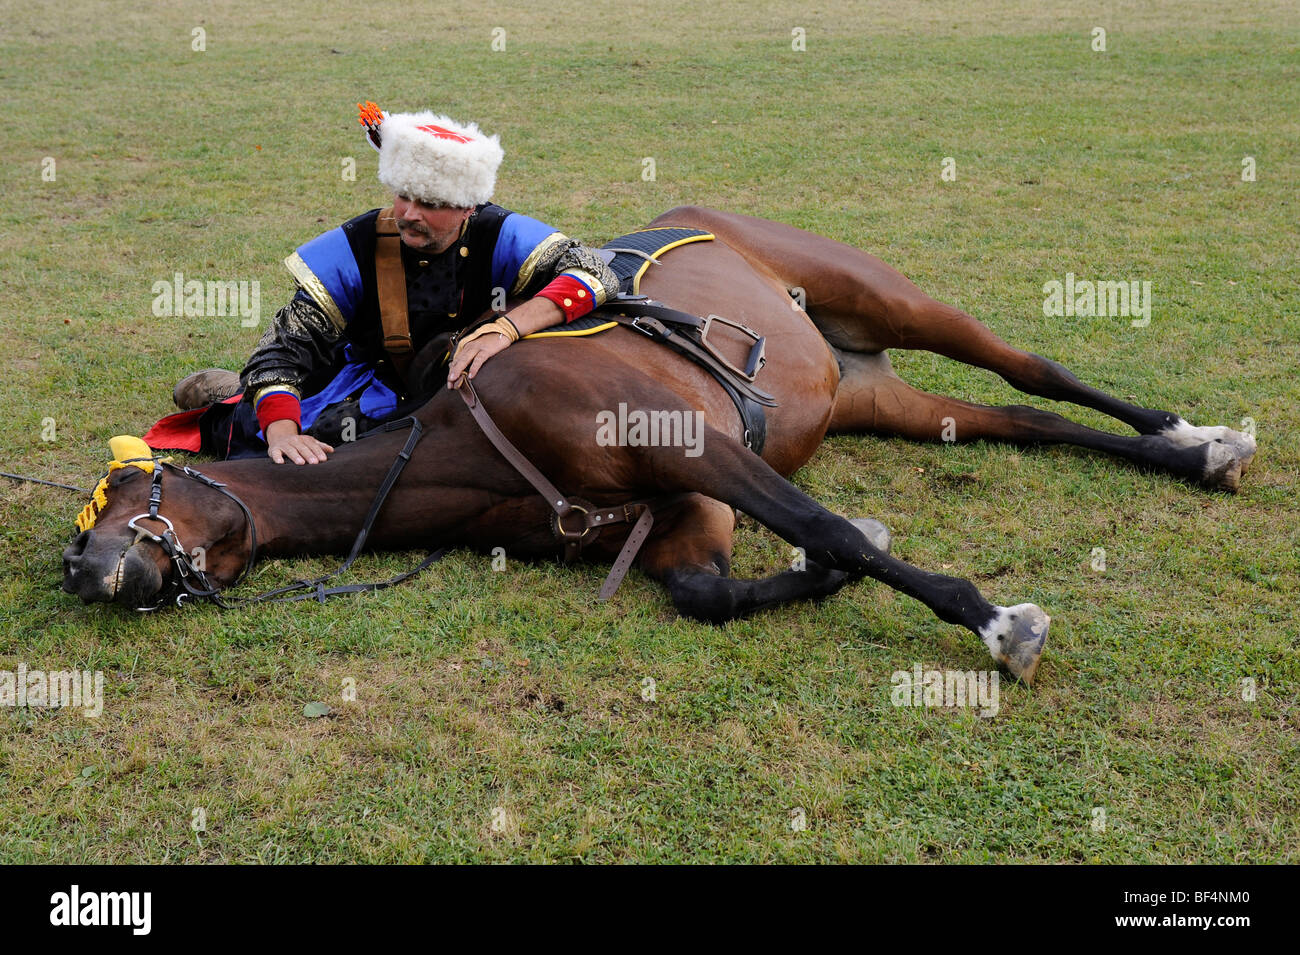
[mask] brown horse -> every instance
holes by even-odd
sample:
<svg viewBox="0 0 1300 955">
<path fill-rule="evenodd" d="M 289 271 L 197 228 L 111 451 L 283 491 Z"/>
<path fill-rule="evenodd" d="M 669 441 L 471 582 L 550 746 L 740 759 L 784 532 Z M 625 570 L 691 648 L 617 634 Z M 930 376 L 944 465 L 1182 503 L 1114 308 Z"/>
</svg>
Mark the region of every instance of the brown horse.
<svg viewBox="0 0 1300 955">
<path fill-rule="evenodd" d="M 606 507 L 659 495 L 679 495 L 658 517 L 637 566 L 665 584 L 680 614 L 718 623 L 792 600 L 829 595 L 868 575 L 925 603 L 942 619 L 975 632 L 998 661 L 1027 682 L 1034 674 L 1050 620 L 1036 605 L 994 606 L 965 580 L 922 571 L 887 554 L 888 540 L 827 511 L 784 479 L 809 460 L 827 432 L 873 432 L 931 440 L 995 439 L 1020 443 L 1064 442 L 1103 451 L 1215 488 L 1234 489 L 1255 451 L 1253 438 L 1224 428 L 1194 428 L 1172 413 L 1132 406 L 1082 384 L 1059 363 L 1012 348 L 969 315 L 933 300 L 880 260 L 843 244 L 768 220 L 684 206 L 651 223 L 708 229 L 717 239 L 672 252 L 645 274 L 641 292 L 697 316 L 717 312 L 765 335 L 771 362 L 757 382 L 780 402 L 768 414 L 768 437 L 761 458 L 744 447 L 737 408 L 707 372 L 625 328 L 567 341 L 536 339 L 515 345 L 488 363 L 474 380 L 479 396 L 504 433 L 562 491 Z M 547 503 L 489 443 L 457 393 L 443 389 L 417 412 L 425 435 L 373 528 L 374 548 L 466 546 L 524 557 L 557 554 Z M 379 434 L 340 448 L 327 462 L 313 466 L 279 466 L 265 459 L 214 463 L 203 468 L 248 505 L 263 554 L 344 552 L 355 538 L 382 472 L 407 439 L 400 433 Z M 93 530 L 81 533 L 65 551 L 65 589 L 87 600 L 142 605 L 162 591 L 174 569 L 160 547 L 129 530 L 126 523 L 145 509 L 151 479 L 133 467 L 112 472 L 106 507 Z M 996 372 L 1021 391 L 1102 410 L 1138 431 L 1134 437 L 1087 429 L 1053 413 L 1022 406 L 985 407 L 917 391 L 891 372 L 888 348 L 925 349 Z M 168 471 L 163 508 L 185 548 L 203 547 L 209 579 L 223 587 L 238 577 L 250 557 L 250 522 L 232 498 Z M 800 568 L 755 581 L 729 578 L 735 509 L 746 512 L 807 555 Z M 703 413 L 701 454 L 679 445 L 598 441 L 598 425 L 622 406 L 632 413 Z M 586 553 L 607 560 L 617 553 L 629 529 L 622 523 L 605 529 Z"/>
</svg>

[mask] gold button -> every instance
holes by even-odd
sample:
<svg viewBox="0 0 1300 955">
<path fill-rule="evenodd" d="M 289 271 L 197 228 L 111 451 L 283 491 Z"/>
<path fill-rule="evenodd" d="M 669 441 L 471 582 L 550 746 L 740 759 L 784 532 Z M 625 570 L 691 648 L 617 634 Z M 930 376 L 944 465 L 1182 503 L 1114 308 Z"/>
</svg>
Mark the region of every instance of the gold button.
<svg viewBox="0 0 1300 955">
<path fill-rule="evenodd" d="M 422 267 L 427 267 L 429 263 L 428 260 L 421 260 L 417 263 Z"/>
<path fill-rule="evenodd" d="M 585 289 L 580 289 L 577 293 L 578 297 L 581 298 L 585 297 L 586 291 L 585 293 Z"/>
<path fill-rule="evenodd" d="M 459 253 L 462 257 L 466 257 L 469 253 L 467 247 L 462 246 Z"/>
<path fill-rule="evenodd" d="M 448 313 L 448 317 L 451 318 L 455 318 L 457 313 Z"/>
<path fill-rule="evenodd" d="M 563 301 L 565 308 L 570 307 L 574 304 L 571 299 L 566 297 Z"/>
</svg>

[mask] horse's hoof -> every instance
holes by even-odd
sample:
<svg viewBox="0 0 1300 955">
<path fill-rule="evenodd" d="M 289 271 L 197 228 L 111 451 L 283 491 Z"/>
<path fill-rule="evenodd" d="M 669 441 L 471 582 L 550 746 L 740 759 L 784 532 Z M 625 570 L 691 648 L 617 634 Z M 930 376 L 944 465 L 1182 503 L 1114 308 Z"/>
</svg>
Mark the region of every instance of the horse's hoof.
<svg viewBox="0 0 1300 955">
<path fill-rule="evenodd" d="M 1207 440 L 1229 450 L 1237 459 L 1239 464 L 1239 476 L 1245 476 L 1256 452 L 1257 446 L 1255 438 L 1251 435 L 1226 428 L 1203 429 L 1202 430 L 1221 433 L 1217 436 Z"/>
<path fill-rule="evenodd" d="M 1223 443 L 1233 451 L 1239 459 L 1241 476 L 1245 476 L 1256 453 L 1257 445 L 1255 438 L 1250 435 L 1233 431 L 1228 431 L 1231 436 L 1220 439 Z"/>
<path fill-rule="evenodd" d="M 1201 481 L 1207 488 L 1237 492 L 1243 471 L 1242 460 L 1229 445 L 1215 441 L 1204 445 L 1206 455 Z"/>
<path fill-rule="evenodd" d="M 888 528 L 880 521 L 869 518 L 858 518 L 849 520 L 864 536 L 872 546 L 886 554 L 890 553 L 892 542 L 892 535 Z"/>
<path fill-rule="evenodd" d="M 996 660 L 1014 676 L 1028 685 L 1032 685 L 1049 629 L 1050 617 L 1036 605 L 1028 603 L 1004 608 L 997 608 L 997 616 L 981 630 L 980 636 Z"/>
<path fill-rule="evenodd" d="M 1240 463 L 1240 476 L 1246 475 L 1257 449 L 1257 441 L 1252 435 L 1221 426 L 1195 427 L 1180 419 L 1176 423 L 1159 433 L 1180 447 L 1194 447 L 1208 443 L 1216 443 L 1230 450 Z"/>
</svg>

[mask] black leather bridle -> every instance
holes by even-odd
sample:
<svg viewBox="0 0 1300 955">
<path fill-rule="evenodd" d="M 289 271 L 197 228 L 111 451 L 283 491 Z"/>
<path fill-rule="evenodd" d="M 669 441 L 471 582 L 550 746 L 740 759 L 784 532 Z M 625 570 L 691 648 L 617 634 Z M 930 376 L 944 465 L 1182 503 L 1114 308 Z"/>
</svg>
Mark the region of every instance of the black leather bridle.
<svg viewBox="0 0 1300 955">
<path fill-rule="evenodd" d="M 215 600 L 218 588 L 212 586 L 202 568 L 196 564 L 179 539 L 171 521 L 160 513 L 163 492 L 162 481 L 165 468 L 215 489 L 236 503 L 243 512 L 251 543 L 249 557 L 232 586 L 236 585 L 246 577 L 255 562 L 257 551 L 257 537 L 255 521 L 249 508 L 223 484 L 188 466 L 178 467 L 170 462 L 154 459 L 154 464 L 148 511 L 137 515 L 128 522 L 128 528 L 136 532 L 135 544 L 145 538 L 158 545 L 172 563 L 175 571 L 171 579 L 171 587 L 164 589 L 157 603 L 151 606 L 135 608 L 145 612 L 157 610 L 175 598 L 178 607 L 185 598 Z M 139 522 L 146 519 L 166 525 L 160 535 L 140 526 Z"/>
<path fill-rule="evenodd" d="M 193 468 L 155 459 L 148 509 L 128 521 L 128 527 L 136 532 L 136 541 L 146 539 L 158 545 L 174 566 L 175 572 L 156 604 L 135 609 L 145 612 L 155 611 L 172 602 L 181 607 L 186 600 L 211 602 L 224 609 L 265 602 L 290 602 L 313 599 L 323 603 L 327 597 L 387 588 L 413 577 L 444 556 L 447 548 L 432 551 L 415 568 L 387 580 L 326 588 L 323 584 L 345 572 L 360 554 L 381 508 L 422 435 L 422 427 L 414 415 L 378 426 L 374 431 L 391 431 L 410 426 L 410 436 L 397 456 L 371 504 L 369 511 L 346 559 L 337 570 L 316 579 L 304 580 L 252 597 L 227 600 L 209 580 L 204 570 L 195 563 L 180 541 L 173 525 L 160 511 L 164 468 L 218 491 L 238 505 L 244 516 L 250 539 L 250 552 L 243 568 L 230 586 L 236 586 L 249 575 L 257 557 L 257 536 L 255 520 L 248 506 L 224 484 Z M 162 533 L 158 534 L 141 527 L 138 522 L 147 519 L 164 524 Z"/>
</svg>

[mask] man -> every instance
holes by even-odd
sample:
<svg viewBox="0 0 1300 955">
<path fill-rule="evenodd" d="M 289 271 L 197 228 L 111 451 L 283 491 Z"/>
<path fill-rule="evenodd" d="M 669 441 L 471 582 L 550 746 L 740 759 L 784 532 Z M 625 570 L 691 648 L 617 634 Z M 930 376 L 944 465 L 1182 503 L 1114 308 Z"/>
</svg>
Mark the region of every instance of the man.
<svg viewBox="0 0 1300 955">
<path fill-rule="evenodd" d="M 459 330 L 490 309 L 503 309 L 506 297 L 528 300 L 460 339 L 446 376 L 450 385 L 464 372 L 472 378 L 486 361 L 524 335 L 583 316 L 618 293 L 618 280 L 600 255 L 539 221 L 490 203 L 503 152 L 497 138 L 433 113 L 385 114 L 370 102 L 361 107 L 361 121 L 379 154 L 378 178 L 394 195 L 392 209 L 367 212 L 301 246 L 285 262 L 299 285 L 293 300 L 278 312 L 240 375 L 217 368 L 195 373 L 178 383 L 173 398 L 183 411 L 211 406 L 198 419 L 203 449 L 230 458 L 266 453 L 277 463 L 314 464 L 332 452 L 329 424 L 349 413 L 355 430 L 394 417 L 408 400 L 421 398 L 419 383 L 408 380 L 411 359 L 436 338 Z"/>
</svg>

